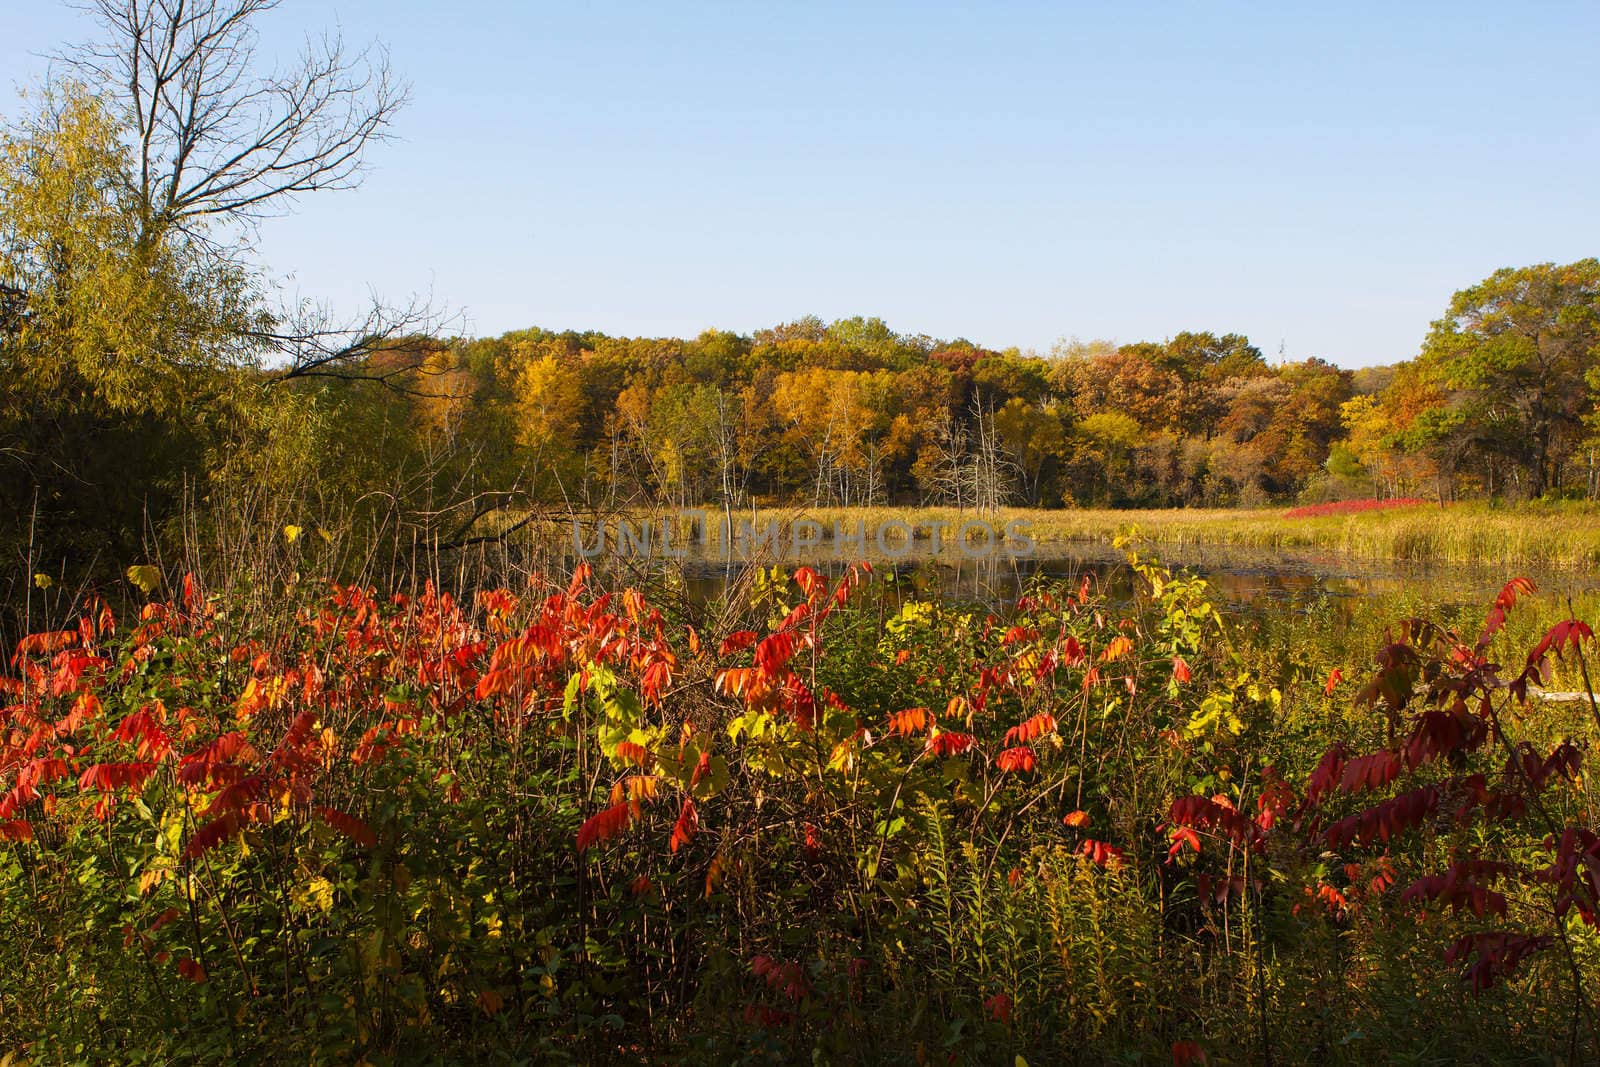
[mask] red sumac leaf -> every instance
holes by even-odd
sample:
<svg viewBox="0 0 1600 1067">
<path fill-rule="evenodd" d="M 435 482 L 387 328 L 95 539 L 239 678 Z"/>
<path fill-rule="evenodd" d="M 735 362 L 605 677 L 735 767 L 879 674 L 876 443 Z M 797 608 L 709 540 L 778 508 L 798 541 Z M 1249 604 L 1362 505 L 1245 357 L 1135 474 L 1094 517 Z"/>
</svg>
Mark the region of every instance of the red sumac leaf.
<svg viewBox="0 0 1600 1067">
<path fill-rule="evenodd" d="M 642 768 L 648 767 L 654 760 L 652 754 L 642 745 L 629 741 L 619 742 L 616 748 L 616 754 L 618 758 L 636 765 Z"/>
<path fill-rule="evenodd" d="M 739 630 L 728 635 L 722 642 L 720 648 L 720 654 L 726 656 L 749 648 L 756 642 L 758 635 L 754 630 Z"/>
<path fill-rule="evenodd" d="M 808 599 L 813 601 L 827 592 L 827 580 L 810 567 L 800 567 L 794 572 L 793 579 Z"/>
<path fill-rule="evenodd" d="M 1004 742 L 1008 746 L 1031 743 L 1039 738 L 1056 730 L 1057 724 L 1055 717 L 1047 712 L 1040 712 L 1007 731 Z"/>
<path fill-rule="evenodd" d="M 14 819 L 0 823 L 0 840 L 20 842 L 32 840 L 33 836 L 32 825 L 25 819 Z"/>
<path fill-rule="evenodd" d="M 79 779 L 79 789 L 109 792 L 124 789 L 137 790 L 156 769 L 157 764 L 153 762 L 135 762 L 131 763 L 101 763 L 92 765 L 83 772 Z"/>
<path fill-rule="evenodd" d="M 377 844 L 375 834 L 367 824 L 358 818 L 338 809 L 326 806 L 317 806 L 315 810 L 316 815 L 326 824 L 364 848 L 372 848 Z"/>
<path fill-rule="evenodd" d="M 948 757 L 958 755 L 967 751 L 973 746 L 975 740 L 972 735 L 958 732 L 946 731 L 931 737 L 927 743 L 928 749 L 936 755 L 942 757 Z"/>
<path fill-rule="evenodd" d="M 581 852 L 596 844 L 602 843 L 621 834 L 628 826 L 632 817 L 632 809 L 627 801 L 607 808 L 593 816 L 582 824 L 577 835 L 576 848 Z"/>
<path fill-rule="evenodd" d="M 1084 841 L 1080 852 L 1101 868 L 1120 864 L 1124 854 L 1120 848 L 1103 841 L 1089 839 Z"/>
<path fill-rule="evenodd" d="M 674 826 L 670 840 L 670 850 L 674 853 L 689 842 L 697 831 L 698 827 L 698 813 L 691 799 L 685 798 L 679 816 Z"/>
<path fill-rule="evenodd" d="M 995 764 L 1002 773 L 1025 772 L 1033 770 L 1036 764 L 1035 756 L 1032 750 L 1025 746 L 1005 749 L 996 756 Z"/>
<path fill-rule="evenodd" d="M 991 1019 L 1003 1025 L 1007 1025 L 1011 1022 L 1013 1015 L 1013 997 L 1003 992 L 987 997 L 984 1003 L 985 1011 Z"/>
<path fill-rule="evenodd" d="M 799 639 L 793 631 L 783 631 L 772 635 L 757 644 L 754 658 L 756 667 L 769 676 L 775 675 L 786 667 L 798 647 Z"/>
<path fill-rule="evenodd" d="M 220 843 L 241 830 L 243 822 L 237 811 L 228 811 L 199 827 L 191 837 L 182 854 L 184 860 L 194 860 Z"/>
<path fill-rule="evenodd" d="M 927 729 L 932 721 L 929 711 L 926 707 L 914 707 L 891 713 L 889 720 L 889 730 L 902 736 L 909 736 Z"/>
</svg>

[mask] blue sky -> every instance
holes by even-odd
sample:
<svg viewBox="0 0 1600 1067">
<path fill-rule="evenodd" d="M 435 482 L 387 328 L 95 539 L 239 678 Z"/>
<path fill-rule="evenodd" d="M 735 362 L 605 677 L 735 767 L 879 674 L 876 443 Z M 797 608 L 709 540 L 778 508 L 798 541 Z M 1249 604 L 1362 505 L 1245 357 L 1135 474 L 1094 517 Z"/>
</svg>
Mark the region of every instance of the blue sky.
<svg viewBox="0 0 1600 1067">
<path fill-rule="evenodd" d="M 265 52 L 291 54 L 306 33 L 337 25 L 352 43 L 381 37 L 415 96 L 360 192 L 316 195 L 264 229 L 262 255 L 290 291 L 354 308 L 372 290 L 398 297 L 420 291 L 463 312 L 474 334 L 536 325 L 650 335 L 692 335 L 710 326 L 746 331 L 801 316 L 880 315 L 897 330 L 1045 350 L 1057 337 L 1158 339 L 1187 328 L 1246 332 L 1266 353 L 1357 366 L 1409 357 L 1454 291 L 1503 266 L 1600 255 L 1600 5 L 1155 5 L 803 3 L 649 4 L 286 0 L 262 25 Z M 24 85 L 44 74 L 40 53 L 93 32 L 82 16 L 49 0 L 0 5 L 0 84 Z"/>
</svg>

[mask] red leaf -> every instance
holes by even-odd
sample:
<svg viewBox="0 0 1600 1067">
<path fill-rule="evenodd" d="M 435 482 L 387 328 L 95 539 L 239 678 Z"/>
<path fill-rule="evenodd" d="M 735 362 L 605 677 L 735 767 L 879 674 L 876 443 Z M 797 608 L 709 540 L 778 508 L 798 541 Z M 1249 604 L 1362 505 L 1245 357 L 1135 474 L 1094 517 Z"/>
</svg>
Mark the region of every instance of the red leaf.
<svg viewBox="0 0 1600 1067">
<path fill-rule="evenodd" d="M 1392 782 L 1399 774 L 1402 767 L 1402 761 L 1397 753 L 1386 750 L 1351 759 L 1345 766 L 1340 779 L 1340 789 L 1347 793 L 1354 793 L 1366 789 L 1378 789 Z"/>
<path fill-rule="evenodd" d="M 643 746 L 631 741 L 619 742 L 616 748 L 617 757 L 643 768 L 650 766 L 654 759 L 651 753 Z"/>
<path fill-rule="evenodd" d="M 985 999 L 984 1005 L 985 1010 L 991 1019 L 1006 1026 L 1012 1021 L 1014 1004 L 1012 997 L 1005 993 L 997 993 Z"/>
<path fill-rule="evenodd" d="M 936 755 L 942 757 L 948 757 L 958 755 L 970 749 L 973 745 L 975 740 L 972 735 L 964 733 L 947 731 L 931 737 L 927 743 L 927 748 Z"/>
<path fill-rule="evenodd" d="M 373 848 L 376 844 L 376 835 L 365 822 L 343 811 L 328 806 L 318 806 L 315 811 L 318 817 L 326 824 L 364 848 Z"/>
<path fill-rule="evenodd" d="M 756 642 L 758 635 L 754 630 L 739 630 L 728 635 L 720 645 L 720 655 L 726 656 L 747 649 Z"/>
<path fill-rule="evenodd" d="M 692 800 L 685 798 L 680 815 L 674 826 L 670 840 L 670 850 L 674 853 L 691 840 L 698 828 L 698 815 Z"/>
<path fill-rule="evenodd" d="M 1057 722 L 1053 715 L 1047 712 L 1040 712 L 1022 723 L 1008 730 L 1005 736 L 1004 743 L 1008 745 L 1014 745 L 1031 743 L 1039 738 L 1056 730 Z"/>
<path fill-rule="evenodd" d="M 1086 839 L 1081 846 L 1081 853 L 1086 856 L 1094 863 L 1102 868 L 1114 865 L 1120 865 L 1124 854 L 1120 848 L 1102 841 L 1091 839 Z"/>
<path fill-rule="evenodd" d="M 191 837 L 182 854 L 182 859 L 189 860 L 197 858 L 230 837 L 239 832 L 242 827 L 242 820 L 237 811 L 228 811 L 200 827 Z"/>
<path fill-rule="evenodd" d="M 54 653 L 77 642 L 80 636 L 78 630 L 64 630 L 31 634 L 21 638 L 15 646 L 12 662 L 17 663 L 25 656 L 30 655 Z"/>
<path fill-rule="evenodd" d="M 926 707 L 914 707 L 891 713 L 889 720 L 889 728 L 891 732 L 904 736 L 909 736 L 914 733 L 918 733 L 928 728 L 933 721 Z"/>
<path fill-rule="evenodd" d="M 1032 771 L 1037 763 L 1032 749 L 1024 746 L 1005 749 L 996 756 L 995 763 L 998 769 L 1004 773 Z"/>
<path fill-rule="evenodd" d="M 1201 851 L 1201 843 L 1197 832 L 1189 827 L 1179 827 L 1173 828 L 1172 835 L 1173 843 L 1169 849 L 1169 860 L 1180 854 L 1186 845 L 1197 853 Z"/>
<path fill-rule="evenodd" d="M 1315 804 L 1321 796 L 1330 791 L 1339 782 L 1343 769 L 1346 756 L 1346 751 L 1342 744 L 1336 744 L 1326 751 L 1324 756 L 1312 773 L 1308 782 L 1305 797 L 1307 804 Z"/>
<path fill-rule="evenodd" d="M 576 848 L 581 852 L 596 844 L 602 843 L 621 834 L 631 822 L 632 810 L 629 802 L 623 802 L 604 809 L 583 823 L 577 835 Z"/>
<path fill-rule="evenodd" d="M 158 765 L 153 762 L 135 762 L 131 763 L 101 763 L 92 765 L 83 772 L 79 779 L 79 787 L 83 790 L 93 789 L 105 792 L 127 789 L 136 791 L 155 770 Z"/>
<path fill-rule="evenodd" d="M 785 667 L 793 656 L 798 646 L 798 638 L 793 631 L 784 631 L 772 635 L 757 644 L 754 658 L 756 667 L 770 676 L 775 675 Z"/>
<path fill-rule="evenodd" d="M 1532 594 L 1535 589 L 1534 582 L 1524 577 L 1516 577 L 1507 582 L 1498 595 L 1486 617 L 1485 626 L 1476 644 L 1480 650 L 1485 649 L 1498 631 L 1502 628 L 1508 612 L 1515 604 L 1519 594 Z"/>
<path fill-rule="evenodd" d="M 793 576 L 794 580 L 808 599 L 814 601 L 820 596 L 827 593 L 827 580 L 810 567 L 800 567 L 795 571 Z"/>
<path fill-rule="evenodd" d="M 1524 671 L 1508 687 L 1513 696 L 1522 703 L 1527 701 L 1527 686 L 1532 682 L 1541 681 L 1546 677 L 1548 655 L 1553 651 L 1559 658 L 1564 648 L 1577 649 L 1583 640 L 1593 641 L 1594 633 L 1588 625 L 1578 620 L 1569 618 L 1554 625 L 1528 654 Z"/>
<path fill-rule="evenodd" d="M 1531 936 L 1508 932 L 1487 932 L 1466 935 L 1456 940 L 1446 952 L 1444 958 L 1446 963 L 1456 963 L 1475 952 L 1478 957 L 1464 969 L 1463 979 L 1470 983 L 1474 993 L 1480 993 L 1488 989 L 1498 980 L 1512 976 L 1523 960 L 1553 943 L 1553 938 L 1545 935 Z"/>
</svg>

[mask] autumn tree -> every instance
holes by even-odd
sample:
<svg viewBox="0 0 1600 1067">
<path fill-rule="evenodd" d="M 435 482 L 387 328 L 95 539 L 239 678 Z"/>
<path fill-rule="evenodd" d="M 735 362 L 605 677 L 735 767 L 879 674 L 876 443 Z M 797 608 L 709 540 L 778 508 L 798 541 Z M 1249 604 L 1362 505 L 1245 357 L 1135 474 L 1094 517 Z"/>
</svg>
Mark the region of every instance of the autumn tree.
<svg viewBox="0 0 1600 1067">
<path fill-rule="evenodd" d="M 421 325 L 425 312 L 380 308 L 341 322 L 323 308 L 274 308 L 252 249 L 257 225 L 308 192 L 355 185 L 370 147 L 383 139 L 405 95 L 378 52 L 348 53 L 335 36 L 309 48 L 301 63 L 279 72 L 265 71 L 257 56 L 255 23 L 276 0 L 94 0 L 86 6 L 101 24 L 99 39 L 58 56 L 64 76 L 39 88 L 0 138 L 0 360 L 5 372 L 1 487 L 8 516 L 33 515 L 47 530 L 82 529 L 99 549 L 127 556 L 149 526 L 164 523 L 185 486 L 207 475 L 208 453 L 239 449 L 237 435 L 287 427 L 305 395 L 264 396 L 262 385 L 318 374 L 361 375 L 368 356 Z M 44 551 L 84 558 L 65 544 Z"/>
<path fill-rule="evenodd" d="M 1010 458 L 1029 502 L 1036 505 L 1043 504 L 1047 478 L 1061 461 L 1067 438 L 1063 406 L 1057 404 L 1041 405 L 1031 404 L 1021 397 L 1013 395 L 993 416 L 994 428 L 1001 446 Z"/>
<path fill-rule="evenodd" d="M 1561 485 L 1564 471 L 1583 436 L 1583 419 L 1592 406 L 1585 376 L 1600 362 L 1600 261 L 1592 258 L 1565 265 L 1545 264 L 1497 271 L 1484 281 L 1455 293 L 1444 316 L 1433 324 L 1418 361 L 1444 396 L 1432 420 L 1436 425 L 1434 443 L 1484 465 L 1490 483 L 1494 464 L 1503 461 L 1527 495 L 1538 496 Z"/>
</svg>

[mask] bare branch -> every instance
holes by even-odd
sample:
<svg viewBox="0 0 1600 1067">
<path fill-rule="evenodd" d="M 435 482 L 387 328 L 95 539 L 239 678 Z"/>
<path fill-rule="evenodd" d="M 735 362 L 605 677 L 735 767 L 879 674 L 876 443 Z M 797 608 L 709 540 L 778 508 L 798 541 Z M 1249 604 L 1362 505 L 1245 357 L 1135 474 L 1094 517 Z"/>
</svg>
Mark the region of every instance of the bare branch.
<svg viewBox="0 0 1600 1067">
<path fill-rule="evenodd" d="M 123 100 L 136 140 L 135 192 L 148 230 L 157 234 L 169 226 L 187 229 L 216 217 L 246 222 L 286 211 L 296 196 L 320 189 L 351 189 L 361 180 L 368 146 L 389 139 L 392 121 L 407 99 L 408 88 L 394 77 L 384 50 L 374 45 L 351 54 L 337 35 L 308 41 L 297 63 L 285 69 L 258 74 L 256 18 L 276 7 L 279 0 L 90 0 L 83 6 L 105 26 L 107 39 L 60 57 Z"/>
<path fill-rule="evenodd" d="M 406 380 L 431 373 L 425 367 L 399 360 L 387 366 L 374 365 L 374 357 L 401 351 L 407 342 L 444 335 L 457 320 L 436 310 L 429 301 L 415 297 L 404 307 L 391 307 L 374 298 L 365 314 L 356 319 L 338 319 L 325 304 L 303 302 L 269 323 L 264 323 L 250 335 L 253 342 L 277 357 L 278 366 L 268 373 L 270 383 L 285 383 L 296 379 L 317 378 L 375 382 L 409 395 L 433 397 L 444 395 L 411 387 Z"/>
</svg>

